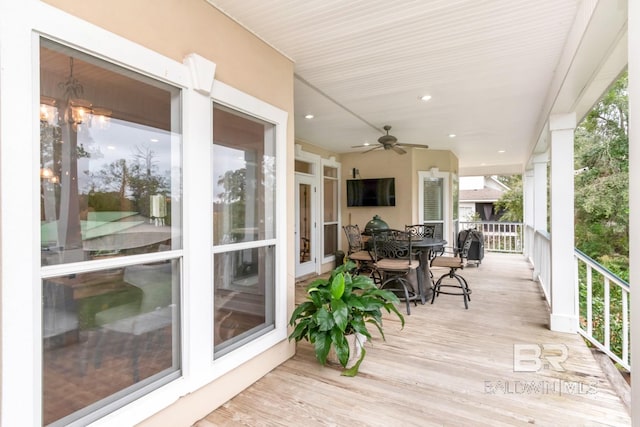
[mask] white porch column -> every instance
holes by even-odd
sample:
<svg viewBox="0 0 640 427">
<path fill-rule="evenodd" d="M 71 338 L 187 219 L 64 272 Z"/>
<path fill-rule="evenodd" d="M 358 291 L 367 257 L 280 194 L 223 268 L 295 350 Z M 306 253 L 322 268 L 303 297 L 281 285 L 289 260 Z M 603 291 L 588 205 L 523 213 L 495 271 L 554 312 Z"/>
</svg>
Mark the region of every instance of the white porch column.
<svg viewBox="0 0 640 427">
<path fill-rule="evenodd" d="M 552 115 L 549 120 L 549 126 L 551 134 L 551 234 L 551 308 L 550 329 L 554 331 L 575 333 L 577 329 L 576 296 L 573 273 L 574 253 L 574 146 L 574 131 L 576 124 L 576 117 L 575 113 Z M 536 221 L 536 229 L 542 226 Z"/>
<path fill-rule="evenodd" d="M 547 209 L 548 201 L 547 190 L 548 182 L 547 171 L 548 155 L 546 154 L 535 156 L 533 161 L 534 165 L 534 210 L 533 214 L 534 218 L 533 226 L 535 231 L 548 231 L 547 226 Z M 573 138 L 573 131 L 570 137 Z M 573 157 L 573 148 L 571 154 Z M 572 164 L 573 164 L 573 158 L 571 158 Z"/>
<path fill-rule="evenodd" d="M 534 228 L 534 173 L 533 169 L 528 169 L 523 175 L 523 217 L 525 229 L 525 236 L 524 255 L 527 259 L 531 259 L 532 255 L 533 241 L 533 233 L 528 232 L 529 227 Z"/>
<path fill-rule="evenodd" d="M 630 209 L 629 213 L 630 227 L 629 250 L 630 282 L 632 287 L 631 306 L 631 324 L 630 328 L 631 340 L 631 356 L 632 376 L 631 409 L 632 425 L 640 426 L 640 295 L 636 295 L 640 286 L 640 144 L 640 5 L 638 1 L 628 1 L 628 81 L 629 123 L 629 191 Z"/>
<path fill-rule="evenodd" d="M 535 156 L 533 160 L 533 178 L 532 225 L 535 241 L 535 231 L 548 232 L 547 219 L 548 193 L 547 194 L 548 180 L 547 171 L 548 157 L 548 153 Z M 536 281 L 539 278 L 541 265 L 540 260 L 534 261 L 534 269 L 532 273 L 532 280 Z"/>
</svg>

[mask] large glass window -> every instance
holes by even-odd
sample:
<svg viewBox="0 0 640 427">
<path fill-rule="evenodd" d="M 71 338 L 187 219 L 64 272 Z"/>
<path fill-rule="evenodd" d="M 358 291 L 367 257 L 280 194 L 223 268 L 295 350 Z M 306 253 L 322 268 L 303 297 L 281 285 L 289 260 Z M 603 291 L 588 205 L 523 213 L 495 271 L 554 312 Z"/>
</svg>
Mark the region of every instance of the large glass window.
<svg viewBox="0 0 640 427">
<path fill-rule="evenodd" d="M 213 223 L 214 293 L 214 356 L 219 357 L 246 342 L 274 328 L 275 254 L 275 195 L 276 191 L 275 150 L 275 125 L 218 105 L 214 105 L 213 116 Z"/>
<path fill-rule="evenodd" d="M 102 415 L 100 408 L 109 404 L 112 409 L 135 399 L 138 390 L 156 387 L 179 375 L 179 300 L 182 235 L 181 212 L 181 169 L 180 90 L 61 45 L 42 39 L 40 49 L 40 186 L 43 372 L 43 420 L 45 424 L 64 425 L 80 418 L 88 421 Z"/>
</svg>

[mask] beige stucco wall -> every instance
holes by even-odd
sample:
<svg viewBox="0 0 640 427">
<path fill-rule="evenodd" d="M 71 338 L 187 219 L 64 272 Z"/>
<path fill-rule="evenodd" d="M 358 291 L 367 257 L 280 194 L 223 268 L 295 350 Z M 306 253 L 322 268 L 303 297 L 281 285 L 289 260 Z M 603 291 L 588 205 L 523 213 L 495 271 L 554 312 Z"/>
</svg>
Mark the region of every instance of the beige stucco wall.
<svg viewBox="0 0 640 427">
<path fill-rule="evenodd" d="M 301 140 L 296 140 L 295 144 L 300 146 L 304 152 L 315 154 L 318 155 L 324 159 L 328 159 L 334 157 L 337 162 L 341 162 L 341 154 L 336 153 L 306 142 Z"/>
<path fill-rule="evenodd" d="M 340 204 L 342 225 L 357 224 L 362 231 L 374 215 L 379 215 L 391 228 L 404 229 L 404 225 L 417 223 L 419 215 L 418 196 L 419 186 L 418 171 L 429 171 L 434 167 L 442 171 L 458 175 L 458 158 L 449 150 L 439 150 L 409 149 L 407 154 L 401 155 L 391 151 L 378 150 L 366 153 L 334 153 L 297 139 L 295 144 L 300 145 L 305 152 L 316 154 L 324 158 L 334 157 L 341 165 L 341 171 L 340 182 L 342 194 Z M 375 178 L 394 177 L 396 181 L 396 207 L 357 207 L 347 208 L 346 203 L 346 180 L 353 178 L 353 168 L 359 171 L 357 178 Z M 347 240 L 343 238 L 341 242 L 341 249 L 346 252 L 348 248 Z M 322 271 L 326 272 L 333 267 L 333 263 L 322 265 Z M 447 196 L 450 207 L 453 203 L 453 196 L 451 191 Z M 449 229 L 453 230 L 453 222 L 449 217 Z M 453 177 L 449 176 L 450 189 Z"/>
<path fill-rule="evenodd" d="M 203 0 L 102 0 L 88 1 L 66 0 L 47 0 L 49 4 L 175 60 L 181 62 L 188 53 L 196 53 L 216 63 L 216 79 L 269 103 L 289 113 L 287 136 L 287 169 L 293 171 L 294 120 L 293 109 L 293 63 Z M 150 426 L 189 426 L 232 397 L 293 355 L 295 346 L 285 340 L 265 353 L 205 387 L 180 399 L 171 406 L 141 424 Z M 292 312 L 294 301 L 294 263 L 289 263 L 287 269 L 288 312 Z M 287 180 L 287 200 L 293 200 L 293 180 Z M 287 237 L 287 252 L 293 254 L 293 230 Z M 287 206 L 279 209 L 290 209 L 289 215 L 293 215 L 293 207 Z"/>
<path fill-rule="evenodd" d="M 458 157 L 450 151 L 446 150 L 414 150 L 412 159 L 413 163 L 412 169 L 413 171 L 413 191 L 417 196 L 419 189 L 418 171 L 429 171 L 433 167 L 438 168 L 440 172 L 446 172 L 450 173 L 449 178 L 449 186 L 450 190 L 447 195 L 448 199 L 448 206 L 453 207 L 453 175 L 459 176 Z M 418 203 L 416 198 L 412 212 L 412 223 L 418 223 L 419 208 Z M 454 228 L 453 219 L 450 213 L 448 217 L 448 228 L 452 234 Z M 450 242 L 452 242 L 452 235 L 444 237 Z"/>
<path fill-rule="evenodd" d="M 458 159 L 452 152 L 443 150 L 411 149 L 404 156 L 391 151 L 378 150 L 367 153 L 350 153 L 341 155 L 342 177 L 342 190 L 346 192 L 345 180 L 352 178 L 353 167 L 359 170 L 359 178 L 373 178 L 394 177 L 396 189 L 396 207 L 361 207 L 347 208 L 346 203 L 346 197 L 342 197 L 341 204 L 342 224 L 357 224 L 363 230 L 367 223 L 377 213 L 391 228 L 404 229 L 405 224 L 415 224 L 418 220 L 418 171 L 429 171 L 432 167 L 436 167 L 442 172 L 458 172 Z M 343 250 L 347 250 L 347 242 L 343 241 Z M 453 198 L 449 195 L 451 204 Z"/>
</svg>

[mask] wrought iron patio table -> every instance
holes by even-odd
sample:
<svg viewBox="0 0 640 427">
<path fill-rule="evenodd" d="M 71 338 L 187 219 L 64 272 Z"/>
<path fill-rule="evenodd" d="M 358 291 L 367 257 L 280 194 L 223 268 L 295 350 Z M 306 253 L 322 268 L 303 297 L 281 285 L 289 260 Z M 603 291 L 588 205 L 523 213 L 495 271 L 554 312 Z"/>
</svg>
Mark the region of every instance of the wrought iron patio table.
<svg viewBox="0 0 640 427">
<path fill-rule="evenodd" d="M 426 300 L 429 296 L 427 293 L 432 291 L 431 276 L 429 272 L 430 266 L 431 252 L 435 249 L 445 246 L 448 241 L 438 238 L 424 238 L 420 239 L 412 240 L 412 247 L 415 249 L 419 249 L 419 269 L 421 274 L 419 274 L 418 279 L 419 292 L 422 304 L 425 304 Z"/>
</svg>

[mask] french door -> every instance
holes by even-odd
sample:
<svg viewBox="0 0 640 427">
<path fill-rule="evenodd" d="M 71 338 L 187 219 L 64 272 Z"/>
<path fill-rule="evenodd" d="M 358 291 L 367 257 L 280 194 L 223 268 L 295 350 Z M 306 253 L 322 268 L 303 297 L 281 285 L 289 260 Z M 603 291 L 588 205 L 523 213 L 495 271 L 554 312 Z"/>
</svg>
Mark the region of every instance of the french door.
<svg viewBox="0 0 640 427">
<path fill-rule="evenodd" d="M 295 177 L 295 243 L 296 265 L 296 277 L 298 277 L 317 272 L 319 259 L 317 255 L 317 222 L 316 218 L 317 204 L 317 191 L 314 177 L 312 176 L 297 173 Z"/>
</svg>

